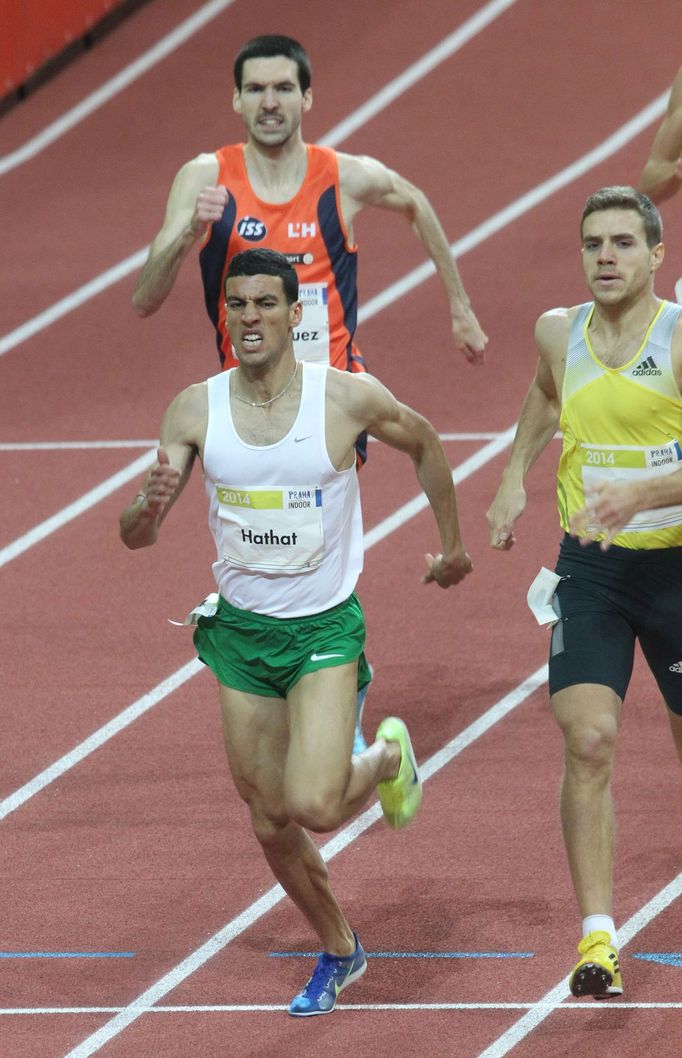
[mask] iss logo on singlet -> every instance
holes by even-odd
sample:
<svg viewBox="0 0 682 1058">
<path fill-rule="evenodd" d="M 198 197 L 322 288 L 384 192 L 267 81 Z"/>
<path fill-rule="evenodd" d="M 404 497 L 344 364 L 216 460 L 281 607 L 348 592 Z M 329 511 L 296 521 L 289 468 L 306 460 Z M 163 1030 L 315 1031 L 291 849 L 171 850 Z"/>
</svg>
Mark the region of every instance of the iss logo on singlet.
<svg viewBox="0 0 682 1058">
<path fill-rule="evenodd" d="M 248 241 L 253 242 L 262 241 L 267 234 L 267 228 L 264 222 L 254 217 L 246 216 L 239 220 L 237 227 L 237 232 L 240 237 Z"/>
</svg>

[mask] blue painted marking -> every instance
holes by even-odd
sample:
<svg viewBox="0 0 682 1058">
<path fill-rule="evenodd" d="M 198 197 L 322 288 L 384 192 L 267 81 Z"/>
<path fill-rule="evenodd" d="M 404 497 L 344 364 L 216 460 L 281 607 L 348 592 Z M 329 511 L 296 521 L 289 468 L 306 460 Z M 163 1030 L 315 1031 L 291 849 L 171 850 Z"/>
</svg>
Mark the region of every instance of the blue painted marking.
<svg viewBox="0 0 682 1058">
<path fill-rule="evenodd" d="M 396 959 L 407 958 L 455 959 L 476 958 L 503 959 L 508 958 L 530 958 L 534 956 L 534 952 L 391 952 L 372 952 L 366 951 L 367 958 L 392 958 Z M 269 952 L 269 957 L 280 957 L 285 958 L 289 957 L 318 958 L 321 952 Z"/>
<path fill-rule="evenodd" d="M 132 958 L 136 956 L 136 952 L 57 952 L 38 951 L 34 952 L 0 952 L 0 958 L 10 959 L 11 958 L 22 958 L 26 959 L 33 958 Z"/>
<path fill-rule="evenodd" d="M 319 508 L 322 506 L 322 492 L 320 488 L 315 488 L 315 506 Z"/>
<path fill-rule="evenodd" d="M 669 965 L 678 966 L 682 966 L 682 953 L 676 953 L 636 953 L 631 957 L 647 961 Z"/>
</svg>

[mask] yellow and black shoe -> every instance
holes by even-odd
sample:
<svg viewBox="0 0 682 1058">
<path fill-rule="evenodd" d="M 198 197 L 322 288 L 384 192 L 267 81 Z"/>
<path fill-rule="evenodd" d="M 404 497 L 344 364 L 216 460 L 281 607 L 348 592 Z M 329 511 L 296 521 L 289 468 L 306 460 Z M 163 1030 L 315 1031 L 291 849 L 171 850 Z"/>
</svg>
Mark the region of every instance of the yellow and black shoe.
<svg viewBox="0 0 682 1058">
<path fill-rule="evenodd" d="M 605 999 L 623 994 L 622 978 L 620 971 L 618 951 L 611 945 L 609 933 L 602 931 L 596 931 L 588 934 L 578 945 L 578 951 L 581 956 L 570 977 L 570 988 L 572 995 L 578 997 L 591 996 L 597 999 Z"/>
</svg>

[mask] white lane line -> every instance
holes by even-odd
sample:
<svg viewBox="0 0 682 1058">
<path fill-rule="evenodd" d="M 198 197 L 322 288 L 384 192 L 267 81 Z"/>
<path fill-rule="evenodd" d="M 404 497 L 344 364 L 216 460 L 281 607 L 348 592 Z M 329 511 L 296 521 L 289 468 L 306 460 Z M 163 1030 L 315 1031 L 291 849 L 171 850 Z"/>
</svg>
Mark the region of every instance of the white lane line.
<svg viewBox="0 0 682 1058">
<path fill-rule="evenodd" d="M 485 1050 L 477 1058 L 502 1058 L 506 1055 L 537 1026 L 560 1007 L 570 994 L 567 977 L 547 993 L 541 1000 Z M 682 872 L 628 920 L 618 931 L 621 950 L 644 928 L 682 894 Z M 590 1009 L 594 1012 L 594 1004 L 588 1004 Z M 614 1006 L 620 1005 L 614 1001 Z"/>
<path fill-rule="evenodd" d="M 285 894 L 281 886 L 275 885 L 197 949 L 67 1054 L 64 1058 L 89 1058 L 120 1033 L 223 949 L 236 937 L 243 933 L 283 899 Z M 538 689 L 546 680 L 548 669 L 544 666 L 496 704 L 424 763 L 422 772 L 428 779 L 482 734 Z M 375 803 L 350 824 L 344 828 L 319 850 L 326 863 L 353 842 L 382 816 L 380 805 Z"/>
<path fill-rule="evenodd" d="M 111 720 L 27 783 L 18 789 L 0 803 L 0 821 L 50 784 L 59 778 L 170 694 L 206 667 L 196 658 L 183 666 L 133 703 Z"/>
<path fill-rule="evenodd" d="M 0 549 L 0 568 L 19 556 L 107 497 L 132 479 L 143 473 L 154 461 L 156 454 L 156 446 L 149 451 L 78 499 L 4 547 Z M 493 435 L 494 439 L 455 468 L 452 473 L 453 481 L 457 485 L 496 456 L 511 444 L 516 428 L 515 424 L 502 433 Z M 428 501 L 424 493 L 420 493 L 376 526 L 365 533 L 364 544 L 366 550 L 383 539 L 428 506 Z"/>
<path fill-rule="evenodd" d="M 7 545 L 0 549 L 0 568 L 43 540 L 52 533 L 60 529 L 66 524 L 97 504 L 130 480 L 140 475 L 150 467 L 157 455 L 154 449 L 139 457 L 130 464 L 105 480 L 82 496 Z"/>
<path fill-rule="evenodd" d="M 63 317 L 81 306 L 95 296 L 142 267 L 147 257 L 148 247 L 145 247 L 112 267 L 30 319 L 19 327 L 0 338 L 0 355 L 4 354 L 48 327 Z"/>
<path fill-rule="evenodd" d="M 528 1010 L 536 1005 L 525 1002 L 501 1002 L 381 1003 L 347 1003 L 340 1001 L 336 1007 L 336 1011 L 439 1011 L 443 1010 L 464 1011 Z M 282 1004 L 196 1004 L 192 1005 L 159 1005 L 141 1009 L 140 1014 L 185 1014 L 270 1012 L 282 1013 L 288 1008 Z M 600 1001 L 598 1005 L 587 1003 L 576 1003 L 551 1009 L 558 1012 L 584 1012 L 593 1015 L 605 1010 L 682 1010 L 682 1002 L 650 1002 L 632 1003 L 615 1001 Z M 87 1015 L 107 1013 L 118 1013 L 126 1008 L 118 1006 L 103 1006 L 75 1007 L 0 1008 L 0 1015 Z"/>
<path fill-rule="evenodd" d="M 478 11 L 404 72 L 389 83 L 373 97 L 345 119 L 331 129 L 319 142 L 324 145 L 335 146 L 367 123 L 384 109 L 392 105 L 394 101 L 430 73 L 440 64 L 448 59 L 514 4 L 518 0 L 493 0 Z"/>
<path fill-rule="evenodd" d="M 499 14 L 518 0 L 494 0 L 466 22 L 457 30 L 400 75 L 323 137 L 320 142 L 335 147 L 349 131 L 354 131 L 428 73 L 487 25 Z M 145 246 L 130 256 L 7 334 L 0 338 L 0 355 L 4 354 L 123 278 L 142 267 L 147 257 L 149 246 Z M 2 173 L 2 159 L 0 159 L 0 176 Z"/>
<path fill-rule="evenodd" d="M 23 553 L 108 496 L 130 480 L 145 471 L 154 461 L 157 452 L 155 447 L 72 503 L 4 547 L 0 549 L 0 568 Z M 429 506 L 426 496 L 421 493 L 365 534 L 364 541 L 366 550 L 388 535 L 410 518 Z M 453 470 L 453 480 L 457 485 L 511 444 L 515 429 L 515 425 L 502 433 Z"/>
<path fill-rule="evenodd" d="M 516 423 L 456 467 L 451 474 L 456 486 L 512 444 L 516 428 Z M 371 547 L 428 506 L 427 496 L 422 492 L 402 506 L 376 526 L 366 532 L 364 539 L 366 548 Z"/>
<path fill-rule="evenodd" d="M 91 753 L 190 678 L 205 668 L 202 663 L 195 658 L 139 699 L 57 761 L 13 793 L 0 803 L 0 821 Z M 426 505 L 412 501 L 363 535 L 365 552 L 417 514 Z M 505 443 L 493 442 L 452 471 L 452 476 L 455 483 L 462 481 L 509 444 L 513 437 L 514 427 L 505 433 Z M 150 460 L 153 453 L 148 453 L 143 459 Z M 126 472 L 126 481 L 131 475 Z M 139 459 L 131 467 L 137 466 Z"/>
<path fill-rule="evenodd" d="M 21 442 L 10 442 L 0 443 L 0 452 L 84 450 L 140 448 L 158 447 L 158 439 L 130 440 L 116 440 Z M 493 440 L 501 436 L 499 431 L 488 432 L 460 432 L 440 433 L 439 437 L 442 442 Z M 379 443 L 375 437 L 368 437 L 368 442 Z"/>
<path fill-rule="evenodd" d="M 666 108 L 669 91 L 661 95 L 595 148 L 564 169 L 499 211 L 450 246 L 453 254 L 457 259 L 510 224 L 623 147 L 662 115 Z M 147 257 L 147 246 L 17 328 L 0 338 L 0 357 L 120 279 L 141 267 Z M 365 322 L 435 274 L 435 268 L 430 260 L 411 271 L 361 306 L 358 315 L 359 323 Z"/>
<path fill-rule="evenodd" d="M 170 54 L 231 4 L 235 0 L 214 0 L 205 5 L 154 46 L 74 107 L 18 149 L 0 158 L 0 176 L 32 158 L 67 132 Z M 518 0 L 492 0 L 426 54 L 330 131 L 320 142 L 332 147 L 358 129 L 453 54 Z"/>
<path fill-rule="evenodd" d="M 668 90 L 658 97 L 596 147 L 559 172 L 517 199 L 451 245 L 453 256 L 459 258 L 519 218 L 617 152 L 659 118 L 665 111 L 669 95 Z M 429 259 L 360 307 L 358 315 L 358 323 L 364 322 L 435 274 L 435 267 Z"/>
<path fill-rule="evenodd" d="M 19 148 L 0 158 L 0 176 L 31 159 L 70 130 L 165 58 L 218 15 L 233 4 L 235 0 L 213 0 L 205 4 L 152 47 L 72 108 Z"/>
<path fill-rule="evenodd" d="M 87 450 L 108 449 L 144 448 L 157 447 L 159 443 L 158 439 L 148 439 L 144 440 L 113 440 L 34 442 L 12 442 L 0 443 L 0 451 L 10 452 L 33 451 Z"/>
</svg>

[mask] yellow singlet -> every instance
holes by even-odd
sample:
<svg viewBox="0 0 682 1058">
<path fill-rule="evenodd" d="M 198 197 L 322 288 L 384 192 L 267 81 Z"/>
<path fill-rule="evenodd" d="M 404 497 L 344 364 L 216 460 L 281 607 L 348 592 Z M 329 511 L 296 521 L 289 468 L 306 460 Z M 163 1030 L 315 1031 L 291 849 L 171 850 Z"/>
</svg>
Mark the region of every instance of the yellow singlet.
<svg viewBox="0 0 682 1058">
<path fill-rule="evenodd" d="M 594 482 L 604 480 L 636 480 L 682 469 L 682 396 L 676 384 L 671 364 L 671 338 L 682 307 L 663 301 L 636 355 L 623 367 L 611 368 L 601 363 L 589 344 L 588 329 L 594 309 L 593 302 L 580 306 L 571 326 L 563 387 L 560 427 L 563 432 L 563 449 L 557 476 L 557 492 L 560 523 L 568 531 L 570 517 L 584 505 L 585 490 Z M 682 505 L 639 511 L 613 540 L 614 545 L 636 549 L 682 547 Z"/>
</svg>

